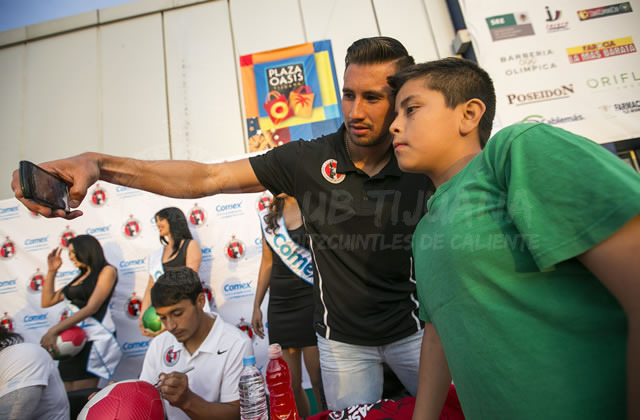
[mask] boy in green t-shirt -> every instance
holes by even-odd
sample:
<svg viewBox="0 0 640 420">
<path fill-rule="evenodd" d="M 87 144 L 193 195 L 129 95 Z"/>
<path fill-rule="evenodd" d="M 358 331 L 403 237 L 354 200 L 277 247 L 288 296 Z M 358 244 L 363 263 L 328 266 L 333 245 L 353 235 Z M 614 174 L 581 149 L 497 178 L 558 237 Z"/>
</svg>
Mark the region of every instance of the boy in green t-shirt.
<svg viewBox="0 0 640 420">
<path fill-rule="evenodd" d="M 429 213 L 419 222 L 412 241 L 421 318 L 426 322 L 420 362 L 420 376 L 414 419 L 437 418 L 453 377 L 466 418 L 567 419 L 640 418 L 640 228 L 640 176 L 600 145 L 561 129 L 542 124 L 519 124 L 503 129 L 488 141 L 495 112 L 495 92 L 489 75 L 471 61 L 449 58 L 410 67 L 389 79 L 396 93 L 396 117 L 391 127 L 394 150 L 401 170 L 429 175 L 438 189 L 428 202 Z"/>
</svg>

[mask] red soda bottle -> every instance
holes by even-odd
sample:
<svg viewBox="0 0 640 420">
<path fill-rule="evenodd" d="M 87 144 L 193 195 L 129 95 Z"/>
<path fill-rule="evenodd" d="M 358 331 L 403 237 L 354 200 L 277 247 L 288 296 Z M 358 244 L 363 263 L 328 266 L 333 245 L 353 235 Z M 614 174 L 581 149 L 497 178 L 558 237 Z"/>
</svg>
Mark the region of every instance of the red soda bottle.
<svg viewBox="0 0 640 420">
<path fill-rule="evenodd" d="M 271 420 L 298 420 L 297 409 L 291 385 L 291 375 L 287 364 L 282 358 L 282 350 L 280 344 L 274 343 L 269 346 L 268 354 L 269 360 L 266 370 L 266 381 L 269 392 L 269 400 L 270 404 Z"/>
</svg>

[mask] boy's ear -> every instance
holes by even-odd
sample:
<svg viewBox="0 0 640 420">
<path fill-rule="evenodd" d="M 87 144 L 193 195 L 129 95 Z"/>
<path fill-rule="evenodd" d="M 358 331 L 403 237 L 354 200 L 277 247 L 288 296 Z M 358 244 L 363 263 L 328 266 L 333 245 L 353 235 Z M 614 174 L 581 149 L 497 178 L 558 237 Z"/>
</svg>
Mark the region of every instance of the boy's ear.
<svg viewBox="0 0 640 420">
<path fill-rule="evenodd" d="M 480 121 L 486 110 L 486 105 L 481 100 L 474 98 L 462 104 L 462 118 L 460 126 L 460 135 L 466 136 L 476 130 L 479 125 Z"/>
<path fill-rule="evenodd" d="M 200 309 L 204 309 L 204 306 L 206 302 L 206 299 L 204 293 L 201 293 L 197 296 L 196 301 L 196 306 L 200 308 Z"/>
</svg>

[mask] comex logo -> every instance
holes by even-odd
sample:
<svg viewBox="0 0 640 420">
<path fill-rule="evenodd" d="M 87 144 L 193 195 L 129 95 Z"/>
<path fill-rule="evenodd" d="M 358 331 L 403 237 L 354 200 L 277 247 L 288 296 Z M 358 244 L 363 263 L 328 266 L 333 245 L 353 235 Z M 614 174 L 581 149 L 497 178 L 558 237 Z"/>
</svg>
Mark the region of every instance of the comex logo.
<svg viewBox="0 0 640 420">
<path fill-rule="evenodd" d="M 93 236 L 100 240 L 101 239 L 106 239 L 111 237 L 111 234 L 110 229 L 111 225 L 105 225 L 107 226 L 94 227 L 90 227 L 85 230 L 85 233 Z"/>
<path fill-rule="evenodd" d="M 14 219 L 19 217 L 19 210 L 18 206 L 12 206 L 14 207 L 10 207 L 0 208 L 0 221 L 2 221 Z"/>
<path fill-rule="evenodd" d="M 24 325 L 25 330 L 30 330 L 37 329 L 45 327 L 48 327 L 47 312 L 43 314 L 31 315 L 25 315 L 23 319 Z"/>
<path fill-rule="evenodd" d="M 215 206 L 216 215 L 221 218 L 228 218 L 244 214 L 243 213 L 242 202 L 238 202 L 234 203 L 224 204 L 219 204 Z"/>
<path fill-rule="evenodd" d="M 226 283 L 223 287 L 224 296 L 229 299 L 235 299 L 245 297 L 253 294 L 253 289 L 251 286 L 251 282 L 243 282 L 241 283 Z"/>
<path fill-rule="evenodd" d="M 121 347 L 123 352 L 125 356 L 129 358 L 142 357 L 146 354 L 151 340 L 144 340 L 146 341 L 131 342 L 127 342 L 123 343 Z"/>
<path fill-rule="evenodd" d="M 11 280 L 6 280 L 0 281 L 0 295 L 5 294 L 16 292 L 17 288 L 17 279 L 9 279 Z"/>
<path fill-rule="evenodd" d="M 123 274 L 127 274 L 144 271 L 146 270 L 145 258 L 141 258 L 143 259 L 124 260 L 119 263 L 120 272 Z"/>
<path fill-rule="evenodd" d="M 212 261 L 213 259 L 213 251 L 212 247 L 201 247 L 202 259 L 201 261 L 203 262 L 208 261 Z"/>
<path fill-rule="evenodd" d="M 27 238 L 24 242 L 24 246 L 26 251 L 31 252 L 42 250 L 48 248 L 48 234 L 47 236 L 35 238 Z"/>
</svg>

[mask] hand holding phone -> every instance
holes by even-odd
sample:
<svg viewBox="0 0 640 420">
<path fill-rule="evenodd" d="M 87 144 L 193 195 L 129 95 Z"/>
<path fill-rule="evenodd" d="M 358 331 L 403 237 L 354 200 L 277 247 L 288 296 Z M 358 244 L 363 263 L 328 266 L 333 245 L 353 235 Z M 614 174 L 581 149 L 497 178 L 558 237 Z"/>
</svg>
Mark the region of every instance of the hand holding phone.
<svg viewBox="0 0 640 420">
<path fill-rule="evenodd" d="M 28 161 L 20 161 L 19 168 L 19 177 L 20 185 L 23 197 L 34 202 L 50 208 L 54 210 L 63 210 L 67 213 L 70 213 L 69 200 L 69 188 L 66 182 L 57 176 L 48 172 L 36 165 Z"/>
</svg>

